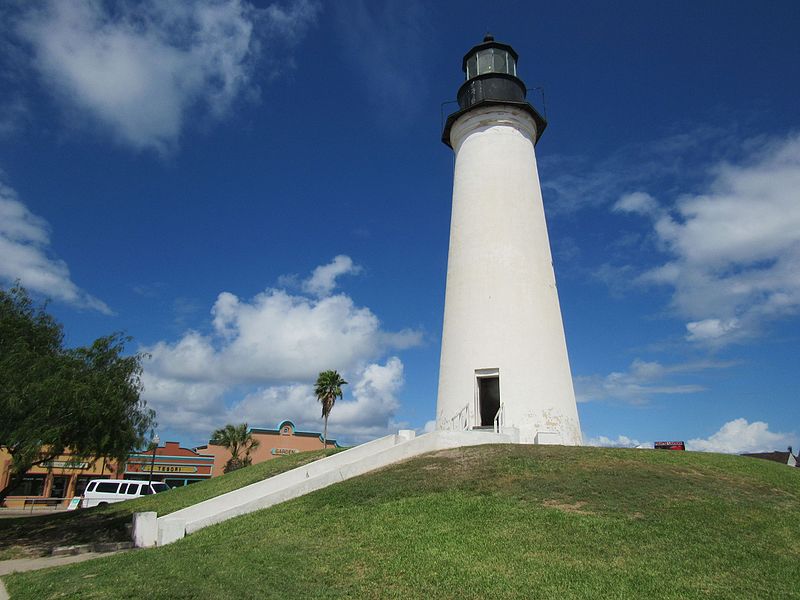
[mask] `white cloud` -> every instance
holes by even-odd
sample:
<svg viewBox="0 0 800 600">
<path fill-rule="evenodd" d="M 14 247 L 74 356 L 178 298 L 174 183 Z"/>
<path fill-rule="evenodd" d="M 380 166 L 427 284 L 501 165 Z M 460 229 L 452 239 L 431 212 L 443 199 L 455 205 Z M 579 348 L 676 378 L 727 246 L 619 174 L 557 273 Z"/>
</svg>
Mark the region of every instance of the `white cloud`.
<svg viewBox="0 0 800 600">
<path fill-rule="evenodd" d="M 646 215 L 658 212 L 659 206 L 656 200 L 650 194 L 643 192 L 634 192 L 623 196 L 613 205 L 612 210 L 620 212 L 626 212 Z"/>
<path fill-rule="evenodd" d="M 319 422 L 319 406 L 313 394 L 313 382 L 320 371 L 333 368 L 354 379 L 346 389 L 353 398 L 338 402 L 330 421 L 331 431 L 359 440 L 377 436 L 396 426 L 392 418 L 398 407 L 397 394 L 403 382 L 403 365 L 398 357 L 390 357 L 383 363 L 377 362 L 386 352 L 419 344 L 422 334 L 414 331 L 383 331 L 379 320 L 369 308 L 356 306 L 351 297 L 341 294 L 315 298 L 291 294 L 281 289 L 268 289 L 247 302 L 228 292 L 220 293 L 211 311 L 211 332 L 188 331 L 176 341 L 163 341 L 142 349 L 152 356 L 145 363 L 144 398 L 156 408 L 161 424 L 196 433 L 206 433 L 232 419 L 267 426 L 287 417 L 303 428 Z M 231 398 L 244 388 L 245 397 L 230 404 Z M 353 265 L 349 257 L 338 257 L 343 264 Z"/>
<path fill-rule="evenodd" d="M 354 377 L 344 389 L 352 394 L 352 399 L 337 400 L 329 418 L 329 436 L 343 435 L 352 442 L 359 442 L 385 435 L 403 426 L 393 419 L 399 405 L 397 395 L 403 384 L 403 364 L 398 357 L 390 357 L 384 364 L 372 363 L 353 371 Z M 313 392 L 313 384 L 295 384 L 287 386 L 266 387 L 246 396 L 242 401 L 231 408 L 229 414 L 236 422 L 261 423 L 271 426 L 286 418 L 290 419 L 301 429 L 322 431 L 323 420 L 321 414 L 321 406 Z"/>
<path fill-rule="evenodd" d="M 707 369 L 728 367 L 733 364 L 728 362 L 700 361 L 670 365 L 635 359 L 626 372 L 613 372 L 607 375 L 575 376 L 574 381 L 577 402 L 605 400 L 636 404 L 645 404 L 655 396 L 662 395 L 689 394 L 704 391 L 704 386 L 688 383 L 677 384 L 665 381 L 669 376 L 702 371 Z"/>
<path fill-rule="evenodd" d="M 147 1 L 110 4 L 97 1 L 63 2 L 52 0 L 43 6 L 29 9 L 17 28 L 18 33 L 33 49 L 35 66 L 45 84 L 68 106 L 83 110 L 110 128 L 119 140 L 136 148 L 148 148 L 163 152 L 173 149 L 178 140 L 189 110 L 198 109 L 216 118 L 226 114 L 235 100 L 244 95 L 258 95 L 250 77 L 263 46 L 274 41 L 282 43 L 282 54 L 286 55 L 291 44 L 299 39 L 316 17 L 318 4 L 303 0 L 298 0 L 285 9 L 277 4 L 261 10 L 242 0 L 205 0 L 186 3 Z"/>
<path fill-rule="evenodd" d="M 354 402 L 343 402 L 337 413 L 336 422 L 347 423 L 350 430 L 361 436 L 374 437 L 388 432 L 387 428 L 399 406 L 397 395 L 403 384 L 403 364 L 398 357 L 391 357 L 383 364 L 369 364 L 360 372 L 358 380 L 353 384 L 352 393 L 354 398 Z"/>
<path fill-rule="evenodd" d="M 150 371 L 175 379 L 194 382 L 209 380 L 222 382 L 253 383 L 308 380 L 326 368 L 349 369 L 390 349 L 404 349 L 420 344 L 421 332 L 412 330 L 386 331 L 382 329 L 378 318 L 367 307 L 358 307 L 349 296 L 342 294 L 313 298 L 291 294 L 281 289 L 268 289 L 247 302 L 228 292 L 220 293 L 212 309 L 212 331 L 206 334 L 190 330 L 175 342 L 162 341 L 144 349 L 152 357 L 148 363 Z M 342 272 L 357 272 L 348 256 L 338 256 L 331 264 L 316 268 L 304 287 L 319 293 L 332 288 L 336 275 Z M 328 268 L 334 265 L 348 266 L 346 271 Z"/>
<path fill-rule="evenodd" d="M 652 448 L 653 446 L 651 442 L 642 442 L 624 435 L 619 435 L 615 440 L 606 436 L 600 436 L 588 438 L 584 436 L 586 446 L 629 448 Z"/>
<path fill-rule="evenodd" d="M 320 297 L 329 295 L 336 286 L 336 280 L 339 276 L 347 274 L 357 274 L 361 271 L 361 267 L 354 264 L 350 257 L 343 255 L 338 255 L 330 263 L 316 267 L 309 278 L 302 282 L 303 291 Z"/>
<path fill-rule="evenodd" d="M 432 432 L 436 430 L 437 423 L 436 420 L 428 420 L 424 425 L 418 432 L 419 434 L 423 434 Z"/>
<path fill-rule="evenodd" d="M 705 439 L 696 438 L 686 442 L 686 450 L 697 451 L 728 453 L 766 452 L 778 450 L 782 451 L 797 441 L 795 433 L 770 432 L 768 423 L 757 421 L 750 423 L 745 418 L 738 418 L 724 424 L 716 433 Z M 643 448 L 653 448 L 653 442 L 642 442 L 624 435 L 620 435 L 615 439 L 604 436 L 588 438 L 584 436 L 586 445 L 608 447 Z"/>
<path fill-rule="evenodd" d="M 757 452 L 783 450 L 797 440 L 795 434 L 770 431 L 767 423 L 759 421 L 749 423 L 745 418 L 739 418 L 726 423 L 715 433 L 706 439 L 692 439 L 687 442 L 687 449 L 697 451 L 732 453 Z"/>
<path fill-rule="evenodd" d="M 225 402 L 225 395 L 235 386 L 210 382 L 194 383 L 166 378 L 146 371 L 143 377 L 145 391 L 143 395 L 151 407 L 156 409 L 159 426 L 182 432 L 199 441 L 208 437 L 213 430 L 231 422 L 245 422 L 255 427 L 272 427 L 284 419 L 292 420 L 299 429 L 322 431 L 321 407 L 316 397 L 312 383 L 297 383 L 261 386 L 231 404 Z M 343 436 L 348 443 L 358 443 L 387 434 L 405 426 L 394 419 L 399 405 L 397 394 L 403 386 L 403 363 L 398 357 L 391 357 L 383 363 L 370 363 L 352 370 L 353 378 L 343 390 L 352 398 L 337 400 L 329 418 L 329 437 Z"/>
<path fill-rule="evenodd" d="M 224 400 L 224 395 L 228 388 L 227 385 L 209 381 L 193 382 L 171 378 L 162 374 L 156 374 L 146 368 L 141 378 L 144 388 L 142 396 L 147 402 L 149 407 L 156 410 L 158 426 L 186 433 L 198 443 L 208 438 L 213 431 L 226 424 L 225 416 L 227 411 Z"/>
<path fill-rule="evenodd" d="M 162 341 L 144 350 L 152 355 L 149 364 L 152 371 L 187 381 L 211 380 L 245 383 L 307 380 L 327 368 L 348 369 L 389 349 L 409 347 L 408 338 L 421 339 L 418 333 L 386 332 L 381 329 L 379 320 L 368 308 L 356 306 L 351 298 L 343 294 L 317 299 L 291 295 L 282 290 L 269 289 L 246 303 L 227 291 L 220 294 L 213 308 L 213 332 L 207 335 L 191 330 L 174 343 Z"/>
<path fill-rule="evenodd" d="M 678 194 L 681 186 L 692 186 L 704 180 L 706 174 L 703 168 L 710 161 L 717 161 L 729 154 L 740 134 L 726 125 L 727 128 L 701 127 L 664 137 L 647 144 L 637 142 L 619 147 L 600 160 L 590 157 L 549 155 L 541 158 L 542 187 L 548 214 L 571 213 L 588 207 L 611 206 L 616 204 L 632 190 L 650 189 L 659 191 L 659 195 Z M 636 195 L 641 192 L 634 191 L 633 198 L 627 202 L 645 201 L 637 205 L 638 213 L 643 209 L 655 208 L 654 204 Z M 617 209 L 625 209 L 625 201 Z"/>
<path fill-rule="evenodd" d="M 717 340 L 735 331 L 738 327 L 738 319 L 729 319 L 723 322 L 718 319 L 704 319 L 706 320 L 695 322 L 690 322 L 686 324 L 687 332 L 687 339 L 691 341 L 700 341 Z"/>
<path fill-rule="evenodd" d="M 260 15 L 261 19 L 260 24 L 273 34 L 281 37 L 284 41 L 284 49 L 288 46 L 295 44 L 305 36 L 310 26 L 314 24 L 321 9 L 321 5 L 317 2 L 309 0 L 293 0 L 288 7 L 275 3 L 266 7 Z M 288 57 L 284 54 L 279 58 L 284 62 Z"/>
<path fill-rule="evenodd" d="M 635 211 L 652 216 L 655 236 L 661 249 L 671 257 L 669 261 L 642 274 L 638 281 L 671 286 L 673 290 L 672 304 L 677 314 L 686 319 L 687 340 L 716 346 L 758 335 L 770 321 L 796 315 L 800 309 L 800 135 L 795 134 L 784 139 L 764 144 L 756 154 L 742 164 L 721 163 L 711 170 L 712 179 L 704 193 L 679 197 L 673 212 L 658 209 L 646 202 L 647 209 Z M 627 200 L 632 207 L 637 203 Z"/>
<path fill-rule="evenodd" d="M 90 308 L 111 315 L 111 311 L 105 303 L 82 290 L 72 282 L 67 264 L 63 261 L 49 255 L 50 242 L 49 225 L 44 219 L 32 213 L 28 209 L 18 198 L 14 190 L 0 182 L 0 265 L 0 279 L 10 282 L 18 280 L 27 289 L 79 307 Z"/>
</svg>

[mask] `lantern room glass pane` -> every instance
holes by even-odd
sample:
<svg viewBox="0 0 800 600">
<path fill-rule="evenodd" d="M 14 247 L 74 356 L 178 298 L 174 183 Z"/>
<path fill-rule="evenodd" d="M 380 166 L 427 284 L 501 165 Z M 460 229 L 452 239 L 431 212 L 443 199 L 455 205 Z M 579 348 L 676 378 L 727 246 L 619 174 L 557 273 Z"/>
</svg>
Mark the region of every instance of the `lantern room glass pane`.
<svg viewBox="0 0 800 600">
<path fill-rule="evenodd" d="M 516 76 L 516 62 L 512 54 L 505 50 L 497 48 L 486 48 L 475 53 L 467 58 L 466 63 L 466 79 L 471 79 L 477 76 L 489 73 L 501 73 Z"/>
<path fill-rule="evenodd" d="M 495 49 L 493 55 L 494 68 L 494 72 L 501 73 L 508 73 L 507 54 L 506 52 L 501 50 Z"/>
<path fill-rule="evenodd" d="M 467 61 L 466 67 L 467 69 L 466 75 L 467 79 L 474 78 L 477 74 L 477 58 L 473 54 Z"/>
<path fill-rule="evenodd" d="M 488 49 L 479 52 L 477 56 L 478 58 L 478 74 L 483 74 L 488 73 L 493 71 L 493 56 L 492 49 Z"/>
</svg>

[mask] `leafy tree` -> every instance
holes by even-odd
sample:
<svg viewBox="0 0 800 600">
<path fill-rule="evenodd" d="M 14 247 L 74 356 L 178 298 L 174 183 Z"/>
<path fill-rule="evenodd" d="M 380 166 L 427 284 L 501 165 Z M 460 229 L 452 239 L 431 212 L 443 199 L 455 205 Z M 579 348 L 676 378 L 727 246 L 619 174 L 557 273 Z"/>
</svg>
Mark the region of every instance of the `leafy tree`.
<svg viewBox="0 0 800 600">
<path fill-rule="evenodd" d="M 5 447 L 12 457 L 11 476 L 8 485 L 0 491 L 0 505 L 31 467 L 53 459 L 68 449 L 76 455 L 86 458 L 106 457 L 124 462 L 132 449 L 142 446 L 147 431 L 154 425 L 154 414 L 140 397 L 142 355 L 123 356 L 124 345 L 132 340 L 118 333 L 97 339 L 90 347 L 64 348 L 63 328 L 46 310 L 46 305 L 36 306 L 24 288 L 18 284 L 8 290 L 0 289 L 0 427 L 0 446 Z"/>
<path fill-rule="evenodd" d="M 327 430 L 328 418 L 337 398 L 342 398 L 342 386 L 348 384 L 340 375 L 336 370 L 327 370 L 320 373 L 315 384 L 315 394 L 322 405 L 322 415 L 324 418 L 324 428 L 323 439 L 324 447 L 327 447 Z"/>
<path fill-rule="evenodd" d="M 259 447 L 260 442 L 254 438 L 248 431 L 248 426 L 246 422 L 239 425 L 228 424 L 223 428 L 218 429 L 214 432 L 210 441 L 213 444 L 222 446 L 228 449 L 231 453 L 231 457 L 227 462 L 224 468 L 224 472 L 227 473 L 243 467 L 252 464 L 251 451 Z M 240 456 L 243 451 L 245 456 Z"/>
</svg>

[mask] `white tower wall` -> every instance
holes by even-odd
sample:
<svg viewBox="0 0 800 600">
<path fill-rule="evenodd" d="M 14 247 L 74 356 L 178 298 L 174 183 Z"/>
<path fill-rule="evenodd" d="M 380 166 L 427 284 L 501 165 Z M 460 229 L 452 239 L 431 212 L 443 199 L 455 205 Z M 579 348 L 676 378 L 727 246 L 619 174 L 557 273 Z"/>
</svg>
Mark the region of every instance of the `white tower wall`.
<svg viewBox="0 0 800 600">
<path fill-rule="evenodd" d="M 553 269 L 534 148 L 536 122 L 526 111 L 507 105 L 476 107 L 460 117 L 452 126 L 450 140 L 456 156 L 437 412 L 438 429 L 451 429 L 451 419 L 468 405 L 472 426 L 480 425 L 477 376 L 497 371 L 506 427 L 518 427 L 522 443 L 546 443 L 581 444 L 581 435 Z"/>
</svg>

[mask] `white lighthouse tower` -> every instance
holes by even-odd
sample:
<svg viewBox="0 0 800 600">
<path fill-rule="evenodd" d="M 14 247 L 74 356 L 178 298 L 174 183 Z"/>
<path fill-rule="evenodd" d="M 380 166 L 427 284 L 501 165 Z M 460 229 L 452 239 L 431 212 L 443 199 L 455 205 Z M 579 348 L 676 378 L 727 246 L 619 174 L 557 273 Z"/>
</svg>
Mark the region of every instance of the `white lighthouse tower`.
<svg viewBox="0 0 800 600">
<path fill-rule="evenodd" d="M 454 184 L 437 409 L 437 429 L 488 429 L 517 432 L 521 443 L 581 444 L 581 434 L 573 388 L 536 163 L 535 146 L 547 123 L 526 99 L 526 87 L 517 75 L 517 52 L 487 35 L 482 43 L 472 48 L 462 59 L 466 80 L 457 93 L 459 109 L 448 117 L 441 140 L 455 151 Z"/>
</svg>

